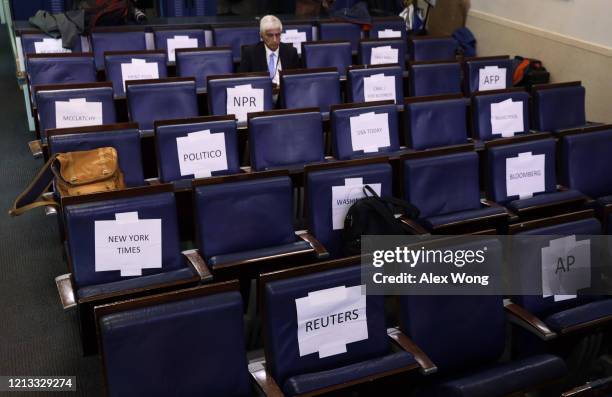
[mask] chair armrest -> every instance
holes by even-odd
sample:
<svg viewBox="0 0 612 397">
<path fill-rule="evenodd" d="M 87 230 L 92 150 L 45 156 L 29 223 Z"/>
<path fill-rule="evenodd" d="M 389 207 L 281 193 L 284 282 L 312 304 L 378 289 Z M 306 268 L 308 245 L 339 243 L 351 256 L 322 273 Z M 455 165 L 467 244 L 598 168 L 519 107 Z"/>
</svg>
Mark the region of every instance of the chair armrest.
<svg viewBox="0 0 612 397">
<path fill-rule="evenodd" d="M 537 317 L 519 305 L 509 302 L 504 305 L 511 322 L 516 324 L 531 332 L 544 340 L 550 340 L 555 338 L 558 335 L 550 329 L 546 324 Z"/>
<path fill-rule="evenodd" d="M 184 251 L 182 253 L 185 257 L 190 265 L 194 268 L 197 273 L 202 281 L 212 281 L 213 277 L 209 268 L 204 259 L 202 258 L 197 249 L 192 250 Z"/>
<path fill-rule="evenodd" d="M 309 243 L 314 250 L 315 256 L 316 254 L 317 259 L 323 259 L 328 257 L 329 253 L 323 245 L 311 234 L 307 232 L 297 234 L 301 239 Z"/>
<path fill-rule="evenodd" d="M 561 397 L 571 397 L 578 396 L 584 393 L 584 392 L 591 391 L 591 387 L 587 384 L 585 385 L 579 386 L 561 394 Z"/>
<path fill-rule="evenodd" d="M 71 273 L 62 275 L 56 277 L 55 280 L 62 305 L 64 310 L 71 308 L 77 305 L 77 304 L 71 278 Z"/>
<path fill-rule="evenodd" d="M 41 141 L 39 140 L 29 141 L 28 144 L 31 153 L 34 158 L 38 158 L 42 157 L 43 151 L 43 146 Z"/>
<path fill-rule="evenodd" d="M 404 350 L 412 354 L 419 365 L 422 374 L 427 375 L 437 372 L 437 367 L 430 359 L 410 338 L 397 328 L 388 328 L 387 331 L 388 336 Z"/>
<path fill-rule="evenodd" d="M 262 363 L 261 368 L 259 368 L 250 372 L 252 377 L 260 388 L 264 392 L 266 396 L 271 397 L 283 397 L 284 394 L 276 382 L 273 378 L 270 373 L 269 374 Z"/>
<path fill-rule="evenodd" d="M 401 215 L 398 219 L 404 224 L 406 225 L 416 232 L 416 234 L 429 234 L 429 231 L 419 224 L 405 215 Z"/>
</svg>

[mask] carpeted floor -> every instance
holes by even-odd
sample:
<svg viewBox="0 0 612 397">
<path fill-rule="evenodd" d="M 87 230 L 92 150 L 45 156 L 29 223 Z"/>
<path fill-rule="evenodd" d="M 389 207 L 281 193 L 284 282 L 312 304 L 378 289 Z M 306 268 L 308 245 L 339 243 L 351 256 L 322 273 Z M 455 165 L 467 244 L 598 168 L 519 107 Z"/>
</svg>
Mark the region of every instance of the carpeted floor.
<svg viewBox="0 0 612 397">
<path fill-rule="evenodd" d="M 69 375 L 77 377 L 77 393 L 64 393 L 70 396 L 102 396 L 101 362 L 97 356 L 84 358 L 81 353 L 76 311 L 63 312 L 54 281 L 56 276 L 67 272 L 67 265 L 63 262 L 55 216 L 45 217 L 42 210 L 38 209 L 17 218 L 9 218 L 7 212 L 13 200 L 30 181 L 42 164 L 42 160 L 33 158 L 29 152 L 27 142 L 34 139 L 34 133 L 27 131 L 26 114 L 22 94 L 16 82 L 14 61 L 5 24 L 0 26 L 0 224 L 0 375 L 8 376 L 25 375 Z M 45 393 L 30 393 L 36 397 Z M 62 393 L 51 393 L 56 397 Z M 28 393 L 18 393 L 24 397 Z"/>
</svg>

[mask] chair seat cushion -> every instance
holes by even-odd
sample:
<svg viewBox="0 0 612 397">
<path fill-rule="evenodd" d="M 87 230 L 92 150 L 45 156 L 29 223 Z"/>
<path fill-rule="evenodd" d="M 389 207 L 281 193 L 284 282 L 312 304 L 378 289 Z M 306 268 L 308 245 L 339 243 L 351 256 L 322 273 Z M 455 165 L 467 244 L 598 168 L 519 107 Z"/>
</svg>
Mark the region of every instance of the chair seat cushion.
<svg viewBox="0 0 612 397">
<path fill-rule="evenodd" d="M 184 280 L 187 280 L 197 275 L 193 267 L 187 267 L 162 273 L 132 278 L 104 284 L 86 286 L 77 290 L 77 295 L 78 299 L 83 299 L 99 295 L 153 286 L 157 284 L 162 284 Z"/>
<path fill-rule="evenodd" d="M 480 218 L 505 214 L 505 209 L 501 207 L 484 207 L 478 209 L 455 212 L 447 214 L 439 215 L 423 219 L 422 223 L 428 228 L 433 229 L 446 224 L 458 222 L 462 222 L 468 220 L 477 220 Z"/>
<path fill-rule="evenodd" d="M 543 354 L 494 366 L 486 370 L 473 373 L 458 379 L 448 380 L 420 392 L 419 396 L 426 397 L 488 397 L 505 396 L 516 391 L 520 391 L 563 376 L 568 371 L 563 359 L 553 355 Z"/>
<path fill-rule="evenodd" d="M 533 197 L 520 200 L 511 201 L 508 205 L 509 208 L 514 211 L 519 211 L 535 206 L 542 206 L 556 204 L 564 201 L 583 200 L 587 198 L 580 192 L 575 190 L 562 191 L 539 194 Z"/>
<path fill-rule="evenodd" d="M 414 357 L 408 352 L 401 351 L 384 356 L 329 370 L 299 375 L 289 378 L 285 382 L 283 389 L 286 395 L 296 395 L 310 392 L 319 389 L 356 380 L 360 378 L 410 366 L 416 363 Z"/>
<path fill-rule="evenodd" d="M 557 332 L 569 327 L 585 323 L 612 315 L 612 299 L 606 299 L 604 300 L 596 301 L 568 309 L 548 316 L 544 321 L 551 329 Z"/>
<path fill-rule="evenodd" d="M 207 264 L 213 267 L 220 265 L 238 261 L 242 261 L 271 256 L 294 253 L 307 250 L 312 250 L 311 246 L 307 241 L 300 240 L 288 244 L 284 244 L 276 246 L 249 250 L 235 253 L 216 255 L 209 258 L 208 257 Z"/>
</svg>

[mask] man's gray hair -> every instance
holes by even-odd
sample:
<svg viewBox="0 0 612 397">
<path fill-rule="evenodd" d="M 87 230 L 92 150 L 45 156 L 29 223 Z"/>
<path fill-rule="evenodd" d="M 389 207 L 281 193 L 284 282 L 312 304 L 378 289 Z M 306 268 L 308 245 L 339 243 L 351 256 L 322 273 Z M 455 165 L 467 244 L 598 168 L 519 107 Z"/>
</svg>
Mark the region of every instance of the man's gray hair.
<svg viewBox="0 0 612 397">
<path fill-rule="evenodd" d="M 282 31 L 282 24 L 280 20 L 276 16 L 272 15 L 265 15 L 260 21 L 260 33 L 264 35 L 265 31 L 278 28 Z"/>
</svg>

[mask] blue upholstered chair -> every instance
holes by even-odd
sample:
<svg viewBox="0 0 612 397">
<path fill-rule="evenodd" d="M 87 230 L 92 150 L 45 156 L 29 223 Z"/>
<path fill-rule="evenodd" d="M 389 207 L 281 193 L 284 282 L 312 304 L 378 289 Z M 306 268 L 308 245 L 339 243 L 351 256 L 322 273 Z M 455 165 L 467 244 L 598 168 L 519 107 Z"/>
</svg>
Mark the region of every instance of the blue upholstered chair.
<svg viewBox="0 0 612 397">
<path fill-rule="evenodd" d="M 395 103 L 402 106 L 404 98 L 403 77 L 403 68 L 396 65 L 379 65 L 363 66 L 353 66 L 348 69 L 347 78 L 347 103 L 357 103 L 373 101 L 394 99 L 392 93 L 385 92 L 382 94 L 372 91 L 366 96 L 364 81 L 365 78 L 371 78 L 372 76 L 381 74 L 386 77 L 393 77 L 395 81 Z"/>
<path fill-rule="evenodd" d="M 408 41 L 408 50 L 412 61 L 422 62 L 423 61 L 431 62 L 436 61 L 451 61 L 456 59 L 456 52 L 458 45 L 456 40 L 449 36 L 433 37 L 435 36 L 413 36 Z"/>
<path fill-rule="evenodd" d="M 321 114 L 317 108 L 289 110 L 280 110 L 258 113 L 251 113 L 248 120 L 249 142 L 251 164 L 252 170 L 259 171 L 278 168 L 301 168 L 306 164 L 324 161 L 324 145 L 323 124 Z"/>
<path fill-rule="evenodd" d="M 499 69 L 505 69 L 506 78 L 505 81 L 497 83 L 500 85 L 503 84 L 503 87 L 493 88 L 496 89 L 508 89 L 512 87 L 513 83 L 513 67 L 512 60 L 507 56 L 492 56 L 490 57 L 484 57 L 466 58 L 464 61 L 464 76 L 465 90 L 466 94 L 493 89 L 486 86 L 480 88 L 480 74 L 486 67 L 496 67 Z M 483 83 L 487 83 L 483 78 Z"/>
<path fill-rule="evenodd" d="M 233 71 L 233 66 L 232 53 L 230 47 L 212 47 L 208 48 L 188 49 L 180 49 L 176 51 L 176 72 L 178 77 L 195 77 L 197 88 L 199 92 L 206 92 L 206 85 L 207 77 L 213 75 L 220 75 L 231 74 Z"/>
<path fill-rule="evenodd" d="M 421 97 L 407 98 L 404 107 L 404 125 L 405 141 L 408 146 L 417 150 L 421 150 L 444 146 L 456 145 L 468 143 L 468 123 L 467 118 L 468 100 L 458 94 L 456 95 Z"/>
<path fill-rule="evenodd" d="M 397 17 L 392 19 L 388 18 L 373 19 L 371 27 L 369 31 L 369 36 L 371 39 L 382 38 L 390 38 L 384 36 L 396 36 L 406 40 L 406 25 L 405 21 L 401 18 Z"/>
<path fill-rule="evenodd" d="M 406 45 L 405 40 L 399 38 L 395 39 L 375 39 L 363 40 L 359 42 L 358 64 L 363 65 L 386 64 L 399 64 L 404 70 L 406 61 Z M 392 49 L 397 50 L 397 59 L 388 61 L 381 58 L 372 57 L 372 50 L 380 47 L 391 47 Z"/>
<path fill-rule="evenodd" d="M 303 39 L 302 42 L 308 42 L 313 41 L 313 28 L 312 24 L 307 24 L 283 24 L 283 34 L 285 34 L 289 31 L 297 31 L 298 35 L 300 35 L 300 40 Z M 298 55 L 302 56 L 301 55 L 302 48 L 301 43 L 297 42 L 292 42 L 292 43 L 298 52 Z M 283 37 L 281 37 L 281 41 L 286 42 L 290 41 L 283 41 Z"/>
<path fill-rule="evenodd" d="M 304 67 L 309 69 L 316 68 L 336 68 L 342 77 L 346 76 L 347 69 L 352 63 L 351 47 L 349 41 L 316 41 L 312 42 L 306 42 L 302 43 L 302 58 Z"/>
<path fill-rule="evenodd" d="M 532 112 L 533 121 L 532 125 L 535 130 L 547 132 L 557 132 L 560 130 L 569 129 L 587 126 L 585 107 L 585 89 L 580 82 L 565 83 L 542 85 L 537 85 L 532 88 L 533 109 Z"/>
<path fill-rule="evenodd" d="M 213 38 L 215 46 L 228 46 L 232 48 L 233 58 L 234 62 L 240 61 L 241 53 L 241 47 L 244 45 L 250 45 L 258 43 L 261 39 L 260 37 L 259 28 L 255 26 L 243 26 L 239 27 L 213 27 Z"/>
<path fill-rule="evenodd" d="M 43 142 L 46 142 L 46 130 L 65 127 L 62 123 L 57 124 L 58 116 L 56 109 L 56 105 L 57 101 L 66 102 L 83 99 L 87 102 L 92 102 L 101 104 L 101 120 L 87 121 L 83 125 L 90 125 L 111 124 L 117 122 L 116 117 L 115 106 L 113 100 L 113 89 L 110 83 L 102 82 L 97 83 L 81 84 L 74 84 L 39 86 L 36 93 L 37 113 L 40 137 Z M 73 121 L 69 125 L 74 126 Z"/>
<path fill-rule="evenodd" d="M 351 49 L 354 54 L 358 51 L 359 42 L 361 39 L 361 32 L 360 25 L 347 22 L 320 22 L 318 25 L 319 28 L 318 35 L 319 40 L 336 40 L 349 41 L 351 44 Z"/>
<path fill-rule="evenodd" d="M 209 153 L 214 149 L 215 153 L 208 159 L 225 156 L 226 160 L 226 169 L 221 169 L 211 162 L 207 163 L 202 161 L 202 152 L 194 154 L 193 158 L 200 158 L 202 170 L 209 170 L 196 176 L 206 175 L 215 176 L 232 174 L 241 172 L 239 163 L 236 121 L 232 116 L 212 116 L 189 119 L 183 119 L 155 122 L 155 138 L 157 150 L 157 159 L 160 179 L 163 183 L 195 178 L 195 173 L 188 174 L 186 169 L 181 170 L 181 162 L 185 163 L 185 159 L 179 158 L 177 139 L 187 138 L 189 134 L 209 130 L 211 134 L 219 134 L 224 137 L 222 142 L 211 141 Z M 219 149 L 224 153 L 216 153 Z M 184 153 L 183 156 L 188 155 L 191 153 Z"/>
<path fill-rule="evenodd" d="M 183 0 L 168 0 L 159 4 L 160 16 L 167 17 L 173 17 L 216 16 L 217 14 L 217 0 L 194 0 L 190 2 L 186 2 Z"/>
<path fill-rule="evenodd" d="M 349 104 L 332 106 L 330 114 L 332 137 L 332 153 L 335 158 L 341 160 L 348 160 L 368 156 L 378 156 L 395 152 L 399 150 L 399 139 L 398 116 L 397 108 L 391 100 L 386 102 L 374 102 L 367 104 Z M 356 137 L 359 133 L 356 129 L 363 123 L 364 114 L 373 113 L 378 119 L 378 123 L 374 125 L 379 128 L 387 128 L 388 135 L 381 133 L 376 139 L 379 145 L 376 147 L 364 148 L 362 143 L 357 140 L 353 140 L 353 135 L 351 131 L 351 125 L 355 130 Z"/>
<path fill-rule="evenodd" d="M 236 283 L 223 283 L 189 289 L 175 293 L 160 294 L 152 298 L 144 298 L 96 308 L 96 321 L 108 395 L 114 397 L 141 395 L 154 396 L 179 395 L 184 396 L 201 394 L 204 390 L 207 396 L 226 397 L 247 397 L 252 395 L 245 345 L 242 302 Z"/>
<path fill-rule="evenodd" d="M 144 28 L 137 28 L 142 30 L 120 31 L 107 28 L 94 30 L 91 34 L 90 39 L 91 47 L 94 53 L 96 68 L 99 70 L 103 70 L 105 66 L 104 56 L 105 52 L 126 51 L 143 51 L 147 49 Z"/>
<path fill-rule="evenodd" d="M 529 94 L 520 88 L 513 89 L 487 92 L 482 92 L 472 95 L 471 105 L 473 137 L 478 140 L 485 141 L 501 138 L 505 135 L 510 135 L 498 132 L 495 134 L 492 133 L 492 123 L 491 119 L 492 105 L 510 100 L 513 102 L 522 102 L 522 119 L 523 117 L 522 128 L 518 131 L 512 132 L 513 135 L 521 135 L 530 133 Z"/>
<path fill-rule="evenodd" d="M 423 96 L 461 93 L 461 67 L 459 63 L 450 61 L 451 62 L 421 63 L 414 63 L 409 66 L 409 96 Z"/>
<path fill-rule="evenodd" d="M 167 54 L 167 59 L 169 64 L 172 64 L 176 62 L 175 51 L 178 48 L 201 48 L 205 47 L 205 33 L 203 29 L 180 29 L 164 30 L 158 29 L 160 30 L 154 30 L 154 34 L 155 48 L 159 50 L 165 50 Z M 185 37 L 189 40 L 188 47 L 184 47 L 180 45 L 177 48 L 177 37 Z M 170 51 L 167 44 L 171 44 L 170 47 Z"/>
<path fill-rule="evenodd" d="M 115 98 L 125 97 L 126 94 L 124 81 L 131 81 L 128 76 L 123 77 L 123 65 L 128 65 L 137 62 L 143 62 L 154 65 L 151 71 L 147 70 L 147 74 L 151 72 L 153 77 L 156 70 L 159 79 L 168 77 L 166 63 L 167 57 L 164 51 L 160 50 L 154 51 L 141 51 L 119 52 L 108 52 L 104 54 L 105 72 L 107 81 L 112 81 Z"/>
<path fill-rule="evenodd" d="M 401 159 L 401 163 L 403 190 L 403 198 L 416 206 L 420 211 L 419 223 L 429 230 L 436 233 L 469 232 L 499 227 L 507 218 L 507 214 L 504 208 L 480 199 L 478 156 L 475 151 L 458 151 L 449 155 L 442 151 L 431 151 L 404 155 Z"/>
<path fill-rule="evenodd" d="M 127 97 L 129 117 L 131 121 L 138 123 L 141 132 L 146 133 L 152 132 L 155 120 L 167 120 L 194 117 L 198 115 L 197 95 L 194 78 L 170 78 L 168 79 L 131 81 L 127 83 Z"/>
<path fill-rule="evenodd" d="M 342 103 L 339 75 L 335 68 L 322 68 L 320 69 L 300 69 L 288 71 L 281 71 L 281 89 L 280 98 L 281 106 L 286 109 L 296 109 L 310 107 L 318 107 L 326 118 L 331 105 Z"/>
<path fill-rule="evenodd" d="M 50 53 L 47 51 L 37 51 L 37 46 L 39 49 L 44 46 L 43 40 L 50 40 L 52 41 L 59 40 L 58 43 L 61 47 L 61 39 L 54 39 L 47 35 L 43 33 L 29 33 L 20 35 L 23 52 L 26 56 L 30 54 L 41 53 Z M 72 52 L 75 53 L 82 52 L 81 37 L 79 37 L 74 41 L 74 45 L 69 49 L 58 50 L 60 51 Z M 36 43 L 41 43 L 37 45 Z"/>
</svg>

